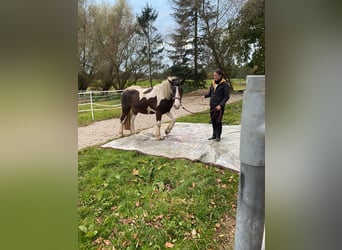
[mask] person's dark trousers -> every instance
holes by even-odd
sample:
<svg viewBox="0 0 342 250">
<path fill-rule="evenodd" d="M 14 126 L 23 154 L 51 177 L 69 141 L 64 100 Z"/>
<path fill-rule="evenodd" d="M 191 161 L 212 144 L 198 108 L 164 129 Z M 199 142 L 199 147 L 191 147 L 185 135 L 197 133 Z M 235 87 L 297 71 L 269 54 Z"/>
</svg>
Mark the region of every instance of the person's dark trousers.
<svg viewBox="0 0 342 250">
<path fill-rule="evenodd" d="M 221 138 L 222 128 L 222 119 L 224 112 L 224 107 L 220 110 L 216 110 L 215 107 L 211 108 L 211 114 L 210 112 L 212 126 L 213 130 L 213 137 L 220 139 Z"/>
</svg>

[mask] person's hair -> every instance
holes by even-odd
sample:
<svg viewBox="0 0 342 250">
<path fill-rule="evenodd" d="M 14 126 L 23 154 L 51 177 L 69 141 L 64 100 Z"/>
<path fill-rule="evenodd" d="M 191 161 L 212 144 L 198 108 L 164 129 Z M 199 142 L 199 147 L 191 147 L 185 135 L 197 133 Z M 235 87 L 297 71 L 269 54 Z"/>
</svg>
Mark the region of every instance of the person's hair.
<svg viewBox="0 0 342 250">
<path fill-rule="evenodd" d="M 219 69 L 217 69 L 213 71 L 221 76 L 223 76 L 223 71 L 222 70 L 218 68 Z"/>
</svg>

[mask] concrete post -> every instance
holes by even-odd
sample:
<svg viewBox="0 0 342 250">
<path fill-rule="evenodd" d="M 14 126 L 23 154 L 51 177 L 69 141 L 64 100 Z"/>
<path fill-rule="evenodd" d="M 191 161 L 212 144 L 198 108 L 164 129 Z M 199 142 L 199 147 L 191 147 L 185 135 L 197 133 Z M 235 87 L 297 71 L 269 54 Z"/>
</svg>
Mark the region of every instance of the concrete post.
<svg viewBox="0 0 342 250">
<path fill-rule="evenodd" d="M 238 196 L 237 216 L 235 242 L 235 250 L 258 250 L 262 249 L 264 226 L 265 200 L 265 76 L 252 75 L 247 77 L 247 82 L 246 91 L 244 92 L 241 122 L 240 149 L 240 176 Z"/>
</svg>

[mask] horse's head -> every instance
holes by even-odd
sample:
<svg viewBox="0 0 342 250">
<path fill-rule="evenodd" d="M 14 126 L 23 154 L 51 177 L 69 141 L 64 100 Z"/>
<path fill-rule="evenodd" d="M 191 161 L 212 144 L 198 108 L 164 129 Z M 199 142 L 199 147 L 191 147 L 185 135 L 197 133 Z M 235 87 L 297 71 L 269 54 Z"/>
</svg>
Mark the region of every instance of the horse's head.
<svg viewBox="0 0 342 250">
<path fill-rule="evenodd" d="M 180 105 L 181 105 L 181 101 L 183 93 L 183 91 L 182 87 L 183 83 L 179 78 L 175 77 L 168 77 L 168 80 L 171 86 L 172 92 L 172 97 L 174 101 L 174 107 L 175 109 L 179 109 Z"/>
</svg>

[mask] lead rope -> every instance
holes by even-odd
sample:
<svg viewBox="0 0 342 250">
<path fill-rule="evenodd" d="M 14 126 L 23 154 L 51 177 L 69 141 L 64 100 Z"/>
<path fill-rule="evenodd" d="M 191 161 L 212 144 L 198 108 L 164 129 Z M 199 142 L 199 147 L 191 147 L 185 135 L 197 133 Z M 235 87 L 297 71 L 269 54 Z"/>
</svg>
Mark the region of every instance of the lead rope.
<svg viewBox="0 0 342 250">
<path fill-rule="evenodd" d="M 208 112 L 202 112 L 204 111 L 198 112 L 193 112 L 184 107 L 182 103 L 181 102 L 181 107 L 186 111 L 192 114 L 203 113 L 211 113 L 217 111 L 215 108 L 211 110 Z"/>
<path fill-rule="evenodd" d="M 186 111 L 192 114 L 196 114 L 196 113 L 191 111 L 184 107 L 182 103 L 180 103 L 182 108 Z"/>
<path fill-rule="evenodd" d="M 217 110 L 216 108 L 213 109 L 209 111 L 211 112 L 204 112 L 206 113 L 210 113 L 214 112 L 219 111 L 219 116 L 217 118 L 218 123 L 222 118 L 222 108 L 221 110 Z M 185 108 L 181 102 L 181 104 L 182 108 L 186 111 L 192 114 L 198 114 L 196 113 L 191 111 Z M 197 112 L 200 113 L 204 113 L 202 112 Z"/>
</svg>

